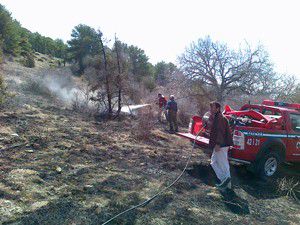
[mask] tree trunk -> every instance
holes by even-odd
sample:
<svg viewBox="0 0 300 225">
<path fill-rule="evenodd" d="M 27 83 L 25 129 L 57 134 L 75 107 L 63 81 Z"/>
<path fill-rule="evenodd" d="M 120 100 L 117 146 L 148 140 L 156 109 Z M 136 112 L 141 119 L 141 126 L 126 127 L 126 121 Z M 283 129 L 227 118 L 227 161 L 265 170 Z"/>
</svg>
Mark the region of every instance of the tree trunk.
<svg viewBox="0 0 300 225">
<path fill-rule="evenodd" d="M 220 90 L 218 90 L 216 94 L 217 99 L 216 99 L 222 106 L 222 104 L 224 100 L 224 94 L 223 96 L 224 91 Z"/>
<path fill-rule="evenodd" d="M 115 35 L 115 45 L 117 58 L 118 72 L 117 80 L 118 94 L 118 109 L 117 114 L 118 116 L 121 110 L 122 104 L 121 105 L 122 97 L 121 99 L 122 94 L 121 79 L 121 73 L 120 58 L 118 46 L 117 40 Z"/>
<path fill-rule="evenodd" d="M 80 57 L 78 61 L 79 67 L 79 71 L 78 71 L 80 75 L 84 72 L 84 70 L 83 59 L 81 58 Z"/>
<path fill-rule="evenodd" d="M 107 59 L 105 50 L 102 39 L 102 34 L 100 35 L 99 33 L 100 37 L 100 41 L 103 57 L 104 63 L 105 79 L 105 85 L 107 94 L 108 108 L 109 118 L 111 118 L 112 112 L 112 99 L 110 87 L 109 77 L 109 73 L 107 67 Z"/>
</svg>

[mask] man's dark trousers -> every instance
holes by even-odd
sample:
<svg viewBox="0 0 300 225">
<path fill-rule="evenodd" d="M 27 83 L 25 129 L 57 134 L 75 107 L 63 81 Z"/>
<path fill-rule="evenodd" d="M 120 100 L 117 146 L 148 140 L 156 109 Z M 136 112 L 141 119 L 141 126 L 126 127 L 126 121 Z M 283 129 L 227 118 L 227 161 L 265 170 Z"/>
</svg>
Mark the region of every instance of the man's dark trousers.
<svg viewBox="0 0 300 225">
<path fill-rule="evenodd" d="M 168 114 L 168 118 L 170 127 L 170 131 L 174 132 L 174 131 L 178 132 L 177 117 L 177 112 L 170 110 L 169 110 Z"/>
</svg>

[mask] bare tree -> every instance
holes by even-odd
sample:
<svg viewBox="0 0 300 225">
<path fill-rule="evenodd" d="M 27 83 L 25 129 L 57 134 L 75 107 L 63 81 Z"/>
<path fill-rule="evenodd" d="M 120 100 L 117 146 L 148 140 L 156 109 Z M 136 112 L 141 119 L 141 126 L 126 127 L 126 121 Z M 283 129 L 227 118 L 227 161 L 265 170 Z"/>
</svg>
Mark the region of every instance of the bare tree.
<svg viewBox="0 0 300 225">
<path fill-rule="evenodd" d="M 281 75 L 281 78 L 277 83 L 272 95 L 271 95 L 275 100 L 292 102 L 300 100 L 299 97 L 300 93 L 299 82 L 298 82 L 296 77 L 295 76 L 287 75 Z"/>
<path fill-rule="evenodd" d="M 116 56 L 118 72 L 117 71 L 116 85 L 118 89 L 118 105 L 117 116 L 118 116 L 121 110 L 122 104 L 121 106 L 122 98 L 122 87 L 121 82 L 122 84 L 121 75 L 121 61 L 120 55 L 119 42 L 117 41 L 116 34 L 115 37 L 115 46 Z"/>
<path fill-rule="evenodd" d="M 186 49 L 185 53 L 179 58 L 182 71 L 189 79 L 193 83 L 197 83 L 197 86 L 199 93 L 204 95 L 211 99 L 216 99 L 222 103 L 226 97 L 237 90 L 243 93 L 252 94 L 263 92 L 268 92 L 272 84 L 276 78 L 276 75 L 273 71 L 273 67 L 269 59 L 268 55 L 261 46 L 257 47 L 254 51 L 248 45 L 247 48 L 236 51 L 230 49 L 224 44 L 218 42 L 214 43 L 208 36 L 204 39 L 199 39 L 197 43 L 192 43 L 190 48 Z"/>
<path fill-rule="evenodd" d="M 124 44 L 122 43 L 115 37 L 114 47 L 112 49 L 105 47 L 101 38 L 101 44 L 102 50 L 100 55 L 88 58 L 86 60 L 87 67 L 85 77 L 87 80 L 92 91 L 97 91 L 97 96 L 94 96 L 90 99 L 93 101 L 98 101 L 105 108 L 108 113 L 108 118 L 112 116 L 116 104 L 117 106 L 117 112 L 115 118 L 119 115 L 122 105 L 122 100 L 125 93 L 126 95 L 126 84 L 128 84 L 127 77 L 128 79 L 128 67 L 129 69 L 128 61 L 126 56 L 126 52 L 124 52 Z M 104 100 L 104 92 L 106 97 Z"/>
<path fill-rule="evenodd" d="M 110 84 L 110 76 L 107 64 L 107 57 L 104 44 L 103 43 L 102 36 L 103 36 L 102 32 L 98 30 L 98 32 L 97 34 L 99 38 L 101 46 L 102 53 L 104 65 L 105 81 L 106 92 L 107 96 L 108 108 L 108 112 L 109 116 L 111 116 L 113 112 L 112 107 L 112 96 Z"/>
</svg>

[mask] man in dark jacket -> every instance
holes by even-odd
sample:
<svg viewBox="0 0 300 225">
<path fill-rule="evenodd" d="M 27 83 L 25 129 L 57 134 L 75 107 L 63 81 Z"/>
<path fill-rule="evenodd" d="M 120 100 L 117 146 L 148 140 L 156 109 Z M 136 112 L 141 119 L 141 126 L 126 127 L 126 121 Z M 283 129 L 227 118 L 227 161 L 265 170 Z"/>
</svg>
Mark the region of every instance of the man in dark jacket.
<svg viewBox="0 0 300 225">
<path fill-rule="evenodd" d="M 177 117 L 177 103 L 175 102 L 174 95 L 172 95 L 171 94 L 170 99 L 167 103 L 166 107 L 168 120 L 169 122 L 170 127 L 170 131 L 171 133 L 178 132 Z"/>
<path fill-rule="evenodd" d="M 228 121 L 223 115 L 220 110 L 220 103 L 216 102 L 210 102 L 211 121 L 212 121 L 210 129 L 209 148 L 213 150 L 211 158 L 211 165 L 220 181 L 220 184 L 215 185 L 222 189 L 231 188 L 231 182 L 230 169 L 228 159 L 228 152 L 229 146 L 233 146 L 233 142 Z"/>
</svg>

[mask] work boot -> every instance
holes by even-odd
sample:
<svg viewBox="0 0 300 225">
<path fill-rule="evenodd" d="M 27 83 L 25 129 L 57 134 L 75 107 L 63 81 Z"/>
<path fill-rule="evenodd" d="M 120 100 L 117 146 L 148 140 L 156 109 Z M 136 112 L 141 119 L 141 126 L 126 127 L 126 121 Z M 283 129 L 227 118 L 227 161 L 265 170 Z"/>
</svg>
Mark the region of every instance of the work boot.
<svg viewBox="0 0 300 225">
<path fill-rule="evenodd" d="M 232 189 L 232 185 L 231 181 L 230 181 L 227 186 L 226 188 L 228 189 Z"/>
<path fill-rule="evenodd" d="M 228 177 L 227 178 L 223 180 L 220 184 L 216 184 L 216 187 L 219 188 L 223 189 L 227 187 L 230 182 L 231 184 L 231 179 L 232 178 Z"/>
</svg>

